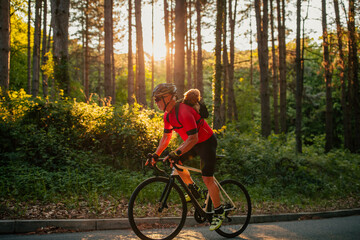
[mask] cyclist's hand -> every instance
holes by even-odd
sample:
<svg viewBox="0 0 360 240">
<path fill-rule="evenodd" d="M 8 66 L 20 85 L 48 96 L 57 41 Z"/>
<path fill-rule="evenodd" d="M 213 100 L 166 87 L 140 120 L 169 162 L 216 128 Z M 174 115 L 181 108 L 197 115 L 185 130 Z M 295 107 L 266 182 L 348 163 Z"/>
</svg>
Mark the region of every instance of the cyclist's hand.
<svg viewBox="0 0 360 240">
<path fill-rule="evenodd" d="M 154 166 L 158 160 L 159 158 L 159 156 L 155 153 L 151 154 L 150 152 L 148 155 L 148 159 L 145 164 L 146 167 L 148 164 L 151 164 L 151 166 Z"/>
<path fill-rule="evenodd" d="M 170 152 L 168 156 L 164 159 L 164 161 L 168 160 L 170 163 L 171 168 L 175 162 L 177 165 L 180 161 L 180 157 L 175 151 L 171 151 L 173 152 Z"/>
</svg>

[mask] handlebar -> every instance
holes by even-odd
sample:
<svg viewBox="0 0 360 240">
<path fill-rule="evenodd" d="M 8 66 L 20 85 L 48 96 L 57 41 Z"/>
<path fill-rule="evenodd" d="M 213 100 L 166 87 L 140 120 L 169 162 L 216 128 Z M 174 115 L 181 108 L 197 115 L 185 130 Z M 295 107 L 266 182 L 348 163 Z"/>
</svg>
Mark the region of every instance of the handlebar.
<svg viewBox="0 0 360 240">
<path fill-rule="evenodd" d="M 161 161 L 162 162 L 164 162 L 165 158 L 162 158 L 154 159 L 154 161 L 152 161 L 152 154 L 149 153 L 147 157 L 147 160 L 145 166 L 148 165 L 149 165 L 149 167 L 153 168 L 157 171 L 164 174 L 168 174 L 164 171 L 166 170 L 160 169 L 157 165 L 157 163 Z M 172 162 L 172 167 L 176 169 L 176 170 L 181 172 L 184 170 L 178 167 L 178 162 L 174 162 L 173 164 Z M 166 161 L 168 167 L 170 168 L 171 166 L 169 161 Z"/>
</svg>

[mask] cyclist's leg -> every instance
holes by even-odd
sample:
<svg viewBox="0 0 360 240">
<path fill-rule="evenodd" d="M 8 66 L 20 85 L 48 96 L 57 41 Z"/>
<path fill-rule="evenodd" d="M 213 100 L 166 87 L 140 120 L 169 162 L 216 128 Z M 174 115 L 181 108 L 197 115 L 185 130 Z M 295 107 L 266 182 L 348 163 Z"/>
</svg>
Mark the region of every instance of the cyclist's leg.
<svg viewBox="0 0 360 240">
<path fill-rule="evenodd" d="M 215 135 L 214 135 L 204 142 L 200 143 L 196 145 L 195 149 L 197 153 L 200 157 L 203 164 L 202 172 L 203 180 L 208 189 L 211 199 L 215 208 L 220 206 L 220 204 L 219 189 L 214 180 L 213 176 L 215 171 L 216 159 L 216 153 L 217 141 Z"/>
<path fill-rule="evenodd" d="M 191 177 L 190 172 L 188 170 L 184 169 L 183 171 L 178 171 L 179 175 L 185 184 L 188 185 L 193 184 L 194 182 Z M 181 156 L 180 161 L 183 163 L 190 158 L 194 157 L 196 154 L 194 150 L 192 148 L 191 150 Z"/>
</svg>

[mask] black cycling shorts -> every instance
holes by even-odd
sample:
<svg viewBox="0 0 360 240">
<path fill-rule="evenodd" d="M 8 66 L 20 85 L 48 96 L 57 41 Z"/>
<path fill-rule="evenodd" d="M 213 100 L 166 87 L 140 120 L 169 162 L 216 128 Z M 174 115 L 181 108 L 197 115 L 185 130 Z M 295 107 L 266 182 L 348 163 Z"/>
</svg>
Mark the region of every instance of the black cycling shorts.
<svg viewBox="0 0 360 240">
<path fill-rule="evenodd" d="M 217 140 L 214 134 L 210 137 L 210 138 L 203 142 L 197 144 L 189 151 L 183 154 L 179 159 L 183 162 L 190 158 L 197 156 L 199 156 L 201 160 L 202 164 L 202 176 L 205 176 L 210 177 L 214 175 L 216 162 L 216 156 Z"/>
</svg>

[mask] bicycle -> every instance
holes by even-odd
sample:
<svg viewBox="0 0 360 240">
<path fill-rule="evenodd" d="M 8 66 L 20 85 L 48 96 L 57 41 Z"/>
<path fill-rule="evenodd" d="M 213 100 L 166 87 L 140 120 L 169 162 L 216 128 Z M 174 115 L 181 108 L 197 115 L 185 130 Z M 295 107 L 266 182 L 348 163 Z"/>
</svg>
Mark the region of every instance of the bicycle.
<svg viewBox="0 0 360 240">
<path fill-rule="evenodd" d="M 174 163 L 169 174 L 157 166 L 157 162 L 164 160 L 160 158 L 153 166 L 157 173 L 163 174 L 165 176 L 156 176 L 145 180 L 136 187 L 129 201 L 128 210 L 128 219 L 133 230 L 138 237 L 143 240 L 169 240 L 175 238 L 184 226 L 187 216 L 187 202 L 185 198 L 184 192 L 190 197 L 190 201 L 195 208 L 194 215 L 195 220 L 199 223 L 203 223 L 207 221 L 211 222 L 213 213 L 214 213 L 212 203 L 208 192 L 204 191 L 200 194 L 203 197 L 197 199 L 192 192 L 179 176 L 177 172 L 186 169 L 193 172 L 201 173 L 200 169 L 190 167 Z M 224 180 L 219 183 L 214 176 L 216 184 L 219 186 L 220 191 L 221 203 L 226 213 L 226 218 L 220 228 L 215 230 L 219 234 L 225 237 L 232 238 L 241 234 L 246 228 L 249 223 L 251 216 L 251 202 L 250 197 L 245 187 L 239 182 L 235 180 Z"/>
</svg>

